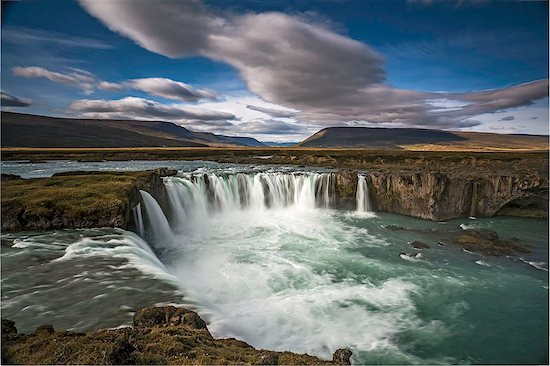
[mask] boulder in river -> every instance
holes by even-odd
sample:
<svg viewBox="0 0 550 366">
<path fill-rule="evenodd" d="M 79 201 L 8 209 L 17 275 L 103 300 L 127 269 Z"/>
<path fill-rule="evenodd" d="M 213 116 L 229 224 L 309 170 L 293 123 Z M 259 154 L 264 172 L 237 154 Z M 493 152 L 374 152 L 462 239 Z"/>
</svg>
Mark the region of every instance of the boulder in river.
<svg viewBox="0 0 550 366">
<path fill-rule="evenodd" d="M 415 249 L 428 249 L 431 247 L 428 244 L 420 241 L 414 241 L 410 243 L 410 246 Z"/>
<path fill-rule="evenodd" d="M 494 256 L 504 256 L 502 255 L 513 256 L 518 254 L 516 253 L 527 253 L 531 252 L 530 246 L 524 243 L 520 240 L 516 238 L 509 240 L 500 239 L 498 235 L 495 231 L 484 229 L 469 229 L 471 230 L 466 230 L 455 236 L 453 240 L 455 244 L 462 246 L 466 250 L 474 252 L 479 252 L 485 255 Z"/>
</svg>

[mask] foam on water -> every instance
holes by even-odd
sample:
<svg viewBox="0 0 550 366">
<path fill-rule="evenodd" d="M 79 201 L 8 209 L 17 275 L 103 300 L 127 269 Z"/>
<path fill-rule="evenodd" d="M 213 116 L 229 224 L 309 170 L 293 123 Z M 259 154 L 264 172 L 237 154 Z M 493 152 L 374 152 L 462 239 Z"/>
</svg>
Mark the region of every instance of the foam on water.
<svg viewBox="0 0 550 366">
<path fill-rule="evenodd" d="M 211 217 L 205 225 L 209 230 L 196 228 L 187 234 L 188 245 L 170 253 L 168 270 L 181 280 L 181 285 L 188 301 L 208 320 L 210 330 L 215 337 L 238 337 L 257 347 L 308 353 L 328 358 L 338 347 L 351 347 L 358 350 L 371 350 L 392 345 L 391 337 L 405 328 L 421 321 L 415 316 L 415 306 L 409 295 L 417 289 L 415 285 L 404 279 L 394 278 L 374 283 L 365 278 L 359 281 L 329 273 L 332 267 L 340 267 L 342 263 L 365 259 L 344 249 L 352 243 L 381 241 L 363 232 L 359 234 L 335 220 L 331 211 L 282 209 L 266 212 L 243 211 Z"/>
</svg>

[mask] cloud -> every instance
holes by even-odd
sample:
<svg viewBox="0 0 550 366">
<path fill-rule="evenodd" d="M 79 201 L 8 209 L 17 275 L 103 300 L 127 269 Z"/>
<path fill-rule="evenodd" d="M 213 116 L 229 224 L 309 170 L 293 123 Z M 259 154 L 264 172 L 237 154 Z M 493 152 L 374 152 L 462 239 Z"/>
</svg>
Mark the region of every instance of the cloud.
<svg viewBox="0 0 550 366">
<path fill-rule="evenodd" d="M 472 116 L 530 104 L 548 95 L 548 79 L 492 91 L 466 93 L 428 93 L 399 89 L 386 84 L 382 57 L 367 45 L 335 32 L 327 22 L 317 23 L 310 17 L 283 14 L 278 12 L 236 14 L 212 9 L 198 1 L 187 2 L 131 0 L 105 1 L 79 0 L 83 7 L 114 31 L 129 38 L 150 51 L 170 57 L 202 56 L 231 65 L 239 71 L 249 90 L 268 102 L 299 111 L 293 116 L 288 112 L 279 112 L 261 107 L 248 108 L 276 117 L 293 117 L 304 123 L 319 125 L 341 125 L 351 121 L 437 128 L 466 128 L 479 124 Z M 461 102 L 451 107 L 435 108 L 429 101 L 439 99 Z M 150 18 L 163 19 L 163 22 L 151 22 Z"/>
<path fill-rule="evenodd" d="M 220 95 L 212 90 L 201 88 L 195 88 L 188 84 L 166 78 L 144 78 L 127 80 L 119 83 L 100 80 L 97 76 L 85 70 L 74 68 L 70 68 L 70 72 L 56 72 L 40 67 L 24 67 L 18 66 L 11 69 L 14 75 L 29 78 L 45 78 L 51 81 L 68 85 L 81 89 L 88 93 L 92 93 L 96 89 L 110 91 L 139 90 L 154 96 L 184 101 L 214 100 Z"/>
<path fill-rule="evenodd" d="M 72 47 L 99 49 L 111 49 L 114 47 L 105 41 L 91 38 L 74 36 L 69 34 L 24 27 L 7 27 L 2 30 L 2 41 L 18 45 L 24 45 L 28 47 L 32 47 L 38 44 L 43 44 Z"/>
<path fill-rule="evenodd" d="M 213 100 L 218 97 L 218 93 L 207 89 L 195 88 L 188 84 L 165 78 L 144 78 L 140 79 L 135 79 L 127 81 L 126 84 L 132 88 L 143 91 L 151 95 L 172 99 L 184 101 L 195 101 L 205 99 Z"/>
<path fill-rule="evenodd" d="M 270 102 L 292 107 L 315 107 L 325 104 L 337 95 L 341 98 L 357 95 L 360 90 L 374 84 L 383 82 L 385 75 L 382 57 L 365 44 L 335 33 L 323 25 L 308 23 L 305 18 L 275 12 L 239 15 L 215 12 L 197 1 L 181 2 L 163 1 L 159 2 L 122 0 L 114 2 L 92 1 L 80 1 L 88 12 L 102 21 L 111 29 L 134 40 L 148 50 L 170 57 L 203 56 L 232 65 L 239 71 L 251 91 Z M 150 18 L 163 19 L 163 22 L 151 22 Z"/>
<path fill-rule="evenodd" d="M 112 91 L 121 91 L 125 89 L 126 88 L 124 84 L 112 82 L 104 81 L 99 81 L 97 84 L 97 88 L 101 90 Z"/>
<path fill-rule="evenodd" d="M 187 120 L 199 120 L 203 121 L 226 120 L 231 120 L 235 118 L 233 114 L 215 111 L 178 104 L 163 104 L 155 101 L 134 97 L 127 97 L 117 100 L 98 100 L 88 99 L 75 101 L 70 104 L 69 111 L 90 118 L 117 119 L 166 120 L 174 121 Z"/>
<path fill-rule="evenodd" d="M 297 112 L 297 111 L 279 109 L 263 107 L 260 106 L 250 105 L 245 106 L 249 109 L 261 112 L 276 118 L 290 118 L 296 116 Z"/>
<path fill-rule="evenodd" d="M 241 123 L 235 125 L 234 131 L 241 133 L 244 133 L 252 135 L 264 134 L 271 135 L 284 135 L 302 133 L 304 132 L 304 128 L 298 125 L 270 119 L 271 120 L 258 120 L 249 122 Z"/>
<path fill-rule="evenodd" d="M 86 92 L 92 92 L 95 87 L 96 80 L 94 76 L 91 74 L 82 70 L 74 69 L 70 72 L 66 73 L 54 72 L 41 67 L 31 66 L 33 67 L 22 67 L 19 66 L 11 68 L 14 75 L 28 78 L 45 78 L 51 81 L 76 87 Z"/>
<path fill-rule="evenodd" d="M 476 92 L 466 93 L 459 93 L 447 94 L 456 99 L 468 101 L 471 103 L 460 110 L 461 114 L 466 114 L 470 115 L 498 111 L 506 109 L 529 105 L 533 104 L 537 100 L 548 97 L 548 93 L 549 83 L 548 79 L 542 79 L 505 88 Z"/>
<path fill-rule="evenodd" d="M 510 121 L 515 120 L 515 117 L 513 116 L 508 116 L 504 117 L 498 120 L 501 121 Z"/>
<path fill-rule="evenodd" d="M 215 18 L 200 1 L 190 0 L 177 2 L 173 1 L 126 0 L 116 1 L 82 1 L 81 4 L 89 13 L 103 21 L 111 30 L 121 34 L 135 41 L 145 49 L 174 58 L 200 54 L 208 42 L 208 39 L 214 28 L 219 28 L 224 20 Z M 155 18 L 159 21 L 151 21 Z"/>
<path fill-rule="evenodd" d="M 27 107 L 31 105 L 32 101 L 28 99 L 21 98 L 14 96 L 13 96 L 2 91 L 1 94 L 1 106 L 4 107 Z"/>
</svg>

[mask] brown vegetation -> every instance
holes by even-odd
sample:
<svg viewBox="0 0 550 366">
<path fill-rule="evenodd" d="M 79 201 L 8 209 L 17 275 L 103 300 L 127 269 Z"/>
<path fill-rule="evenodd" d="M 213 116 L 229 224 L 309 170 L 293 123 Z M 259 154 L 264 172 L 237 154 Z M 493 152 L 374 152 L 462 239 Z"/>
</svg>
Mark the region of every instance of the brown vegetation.
<svg viewBox="0 0 550 366">
<path fill-rule="evenodd" d="M 55 331 L 51 325 L 41 326 L 32 335 L 18 334 L 14 323 L 6 319 L 2 319 L 2 363 L 37 364 L 112 364 L 191 365 L 231 365 L 235 364 L 292 365 L 349 364 L 351 351 L 343 349 L 335 351 L 334 361 L 325 361 L 313 356 L 288 352 L 279 352 L 256 349 L 244 342 L 233 338 L 227 339 L 214 339 L 210 334 L 204 321 L 195 312 L 182 308 L 168 307 L 146 308 L 139 311 L 134 315 L 134 326 L 120 329 L 100 330 L 85 334 L 66 331 Z"/>
</svg>

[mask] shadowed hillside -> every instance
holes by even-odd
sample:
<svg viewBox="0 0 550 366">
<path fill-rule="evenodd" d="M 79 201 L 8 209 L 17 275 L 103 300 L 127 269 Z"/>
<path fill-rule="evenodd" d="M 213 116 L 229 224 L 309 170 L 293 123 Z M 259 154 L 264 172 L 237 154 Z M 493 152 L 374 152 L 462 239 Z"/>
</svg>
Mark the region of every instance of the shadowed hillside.
<svg viewBox="0 0 550 366">
<path fill-rule="evenodd" d="M 529 150 L 548 150 L 548 136 L 528 135 L 512 135 L 470 132 L 455 132 L 427 129 L 405 128 L 380 128 L 358 127 L 330 127 L 322 130 L 311 136 L 296 146 L 305 147 L 334 148 L 338 147 L 347 148 L 369 148 L 427 150 L 506 150 L 510 149 Z"/>
<path fill-rule="evenodd" d="M 216 135 L 211 133 L 195 132 L 169 122 L 151 121 L 84 119 L 56 118 L 43 116 L 6 112 L 1 112 L 1 142 L 3 147 L 115 147 L 195 147 L 218 146 L 266 146 L 253 138 Z"/>
</svg>

